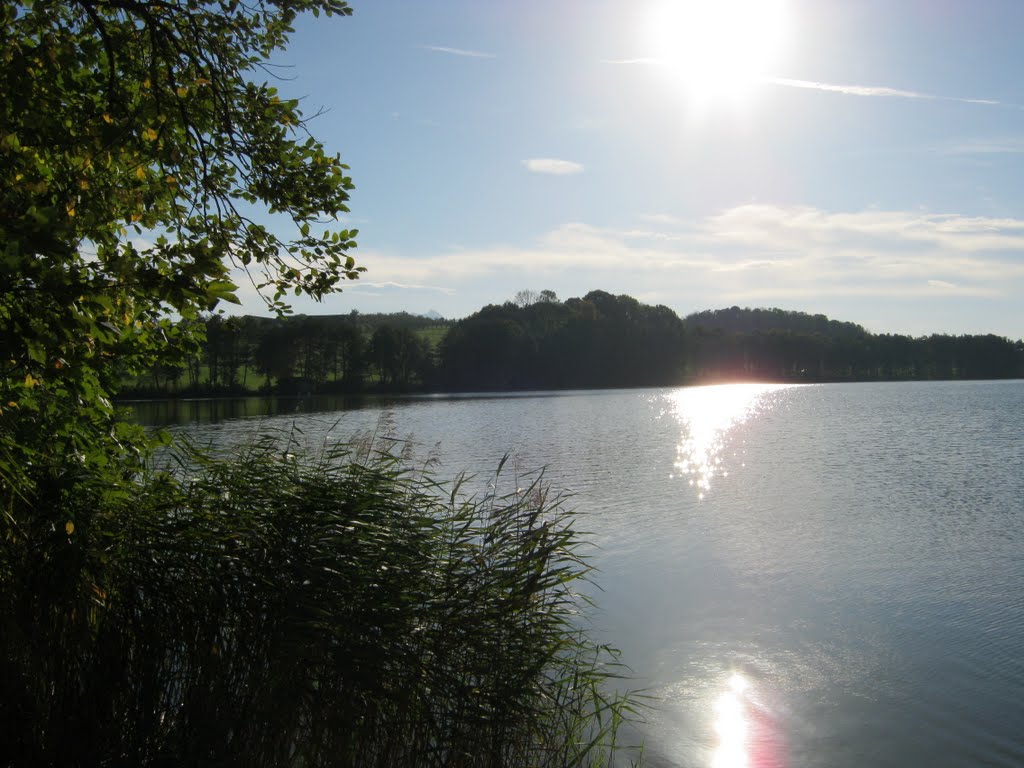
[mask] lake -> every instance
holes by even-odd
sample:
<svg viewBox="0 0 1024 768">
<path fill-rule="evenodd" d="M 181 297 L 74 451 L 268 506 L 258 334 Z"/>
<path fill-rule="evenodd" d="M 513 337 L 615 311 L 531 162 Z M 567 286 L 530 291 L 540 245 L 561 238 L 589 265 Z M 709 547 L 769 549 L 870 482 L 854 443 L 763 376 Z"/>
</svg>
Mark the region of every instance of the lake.
<svg viewBox="0 0 1024 768">
<path fill-rule="evenodd" d="M 422 456 L 438 451 L 442 478 L 468 469 L 485 477 L 509 451 L 516 472 L 545 466 L 550 484 L 571 492 L 579 528 L 591 532 L 600 588 L 594 622 L 602 637 L 621 648 L 639 686 L 658 698 L 643 727 L 646 763 L 653 766 L 1018 766 L 1024 763 L 1024 381 L 779 385 L 746 384 L 672 389 L 410 398 L 383 402 L 311 403 L 314 408 L 348 407 L 343 411 L 232 418 L 194 404 L 139 406 L 138 416 L 144 423 L 174 423 L 200 440 L 224 445 L 266 429 L 297 429 L 314 444 L 376 427 L 385 412 L 399 436 L 411 436 Z M 254 400 L 244 413 L 262 414 L 267 407 Z"/>
</svg>

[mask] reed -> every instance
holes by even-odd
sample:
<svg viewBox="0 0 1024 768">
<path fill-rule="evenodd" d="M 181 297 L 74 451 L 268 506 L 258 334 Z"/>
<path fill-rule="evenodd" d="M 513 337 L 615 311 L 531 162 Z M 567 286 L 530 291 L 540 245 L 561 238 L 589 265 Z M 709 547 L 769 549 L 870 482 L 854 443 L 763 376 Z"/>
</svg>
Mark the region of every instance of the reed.
<svg viewBox="0 0 1024 768">
<path fill-rule="evenodd" d="M 638 711 L 636 697 L 614 693 L 621 669 L 616 651 L 593 641 L 583 615 L 588 604 L 578 591 L 591 572 L 564 500 L 548 490 L 540 474 L 524 482 L 501 464 L 484 492 L 474 495 L 463 480 L 445 486 L 403 454 L 403 443 L 379 437 L 310 455 L 270 437 L 219 456 L 182 445 L 171 470 L 147 470 L 131 478 L 77 476 L 50 501 L 67 506 L 50 517 L 78 519 L 75 531 L 52 530 L 44 559 L 23 534 L 8 532 L 4 551 L 2 716 L 10 733 L 5 747 L 10 765 L 469 766 L 582 766 L 614 763 L 618 725 Z"/>
</svg>

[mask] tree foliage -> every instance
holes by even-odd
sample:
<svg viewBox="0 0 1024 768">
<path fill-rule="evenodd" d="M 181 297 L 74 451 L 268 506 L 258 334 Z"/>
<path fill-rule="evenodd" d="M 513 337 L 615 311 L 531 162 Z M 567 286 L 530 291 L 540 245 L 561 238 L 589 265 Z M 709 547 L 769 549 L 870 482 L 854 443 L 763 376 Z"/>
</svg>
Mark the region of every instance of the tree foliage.
<svg viewBox="0 0 1024 768">
<path fill-rule="evenodd" d="M 444 335 L 449 322 L 399 313 L 391 315 L 292 315 L 283 318 L 211 315 L 204 319 L 205 329 L 198 353 L 190 356 L 184 365 L 156 364 L 144 373 L 133 377 L 120 389 L 123 397 L 238 395 L 259 392 L 283 395 L 399 391 L 432 387 L 435 371 L 435 340 Z"/>
<path fill-rule="evenodd" d="M 529 295 L 530 301 L 522 301 L 522 290 L 513 302 L 488 306 L 452 326 L 441 345 L 443 385 L 455 389 L 571 388 L 674 385 L 683 383 L 683 328 L 681 320 L 667 307 L 645 305 L 626 295 L 615 296 L 603 291 L 592 291 L 581 298 L 559 302 L 551 290 Z"/>
<path fill-rule="evenodd" d="M 271 308 L 283 312 L 290 293 L 322 296 L 361 271 L 350 255 L 355 231 L 319 226 L 344 214 L 352 183 L 343 164 L 308 133 L 298 102 L 278 95 L 265 63 L 286 41 L 299 11 L 348 14 L 346 3 L 333 0 L 0 0 L 0 319 L 0 624 L 2 637 L 21 631 L 27 616 L 16 606 L 17 599 L 36 600 L 46 618 L 59 618 L 89 556 L 106 557 L 106 550 L 88 548 L 106 528 L 101 515 L 108 495 L 144 473 L 142 458 L 150 442 L 139 429 L 117 420 L 110 398 L 127 374 L 159 366 L 165 376 L 177 375 L 177 363 L 192 361 L 204 328 L 198 314 L 235 298 L 237 275 L 251 280 Z M 13 589 L 15 574 L 23 580 L 24 590 Z"/>
<path fill-rule="evenodd" d="M 675 385 L 727 381 L 847 381 L 1002 378 L 1024 376 L 1024 343 L 990 335 L 933 335 L 916 338 L 895 334 L 872 334 L 857 325 L 817 315 L 774 309 L 723 309 L 692 314 L 681 321 L 670 308 L 645 305 L 632 298 L 594 290 L 582 298 L 545 298 L 523 305 L 517 300 L 486 307 L 461 321 L 441 321 L 407 314 L 311 316 L 279 318 L 209 318 L 201 356 L 191 359 L 183 386 L 184 368 L 160 365 L 133 379 L 133 394 L 140 396 L 237 394 L 269 389 L 279 394 L 379 391 L 540 389 Z"/>
<path fill-rule="evenodd" d="M 860 326 L 817 315 L 773 309 L 732 308 L 691 314 L 684 321 L 687 328 L 687 368 L 693 377 L 703 380 L 842 381 L 1010 378 L 1024 375 L 1024 344 L 990 334 L 953 336 L 935 334 L 917 338 L 896 334 L 872 334 Z"/>
<path fill-rule="evenodd" d="M 69 403 L 101 417 L 109 411 L 108 396 L 127 372 L 148 368 L 175 346 L 166 342 L 202 326 L 184 323 L 221 301 L 235 301 L 236 274 L 251 280 L 271 308 L 285 312 L 287 295 L 303 293 L 319 298 L 361 271 L 351 256 L 356 231 L 320 226 L 344 213 L 352 184 L 345 165 L 309 134 L 297 100 L 282 97 L 269 81 L 268 58 L 285 44 L 298 12 L 350 13 L 341 0 L 162 0 L 153 3 L 140 0 L 0 0 L 0 225 L 0 363 L 3 367 L 2 410 L 40 414 Z"/>
<path fill-rule="evenodd" d="M 816 333 L 835 338 L 862 338 L 870 334 L 862 327 L 853 323 L 834 320 L 820 314 L 813 315 L 802 312 L 784 310 L 777 308 L 741 308 L 735 306 L 728 308 L 697 312 L 687 316 L 683 321 L 688 329 L 705 328 L 712 328 L 745 333 L 776 331 L 784 331 L 808 335 Z"/>
<path fill-rule="evenodd" d="M 469 502 L 371 442 L 311 460 L 271 438 L 224 461 L 197 451 L 163 455 L 178 470 L 160 471 L 140 430 L 117 420 L 109 398 L 126 378 L 148 369 L 169 380 L 205 366 L 215 384 L 230 388 L 260 349 L 240 334 L 244 322 L 201 315 L 234 295 L 243 274 L 280 315 L 290 293 L 321 297 L 361 271 L 350 255 L 355 231 L 315 228 L 345 212 L 351 184 L 344 165 L 309 134 L 297 101 L 281 97 L 265 79 L 269 57 L 285 43 L 299 11 L 348 14 L 341 0 L 0 0 L 0 547 L 0 703 L 5 765 L 581 765 L 606 738 L 632 705 L 600 688 L 614 672 L 615 656 L 580 630 L 575 586 L 588 572 L 567 517 L 538 484 Z M 328 326 L 313 318 L 295 318 L 307 332 L 285 360 L 265 364 L 306 378 L 353 377 L 362 333 L 327 334 Z M 409 381 L 424 349 L 410 329 L 379 326 L 371 342 L 382 375 L 395 384 Z"/>
<path fill-rule="evenodd" d="M 858 325 L 800 312 L 732 307 L 695 313 L 682 320 L 668 307 L 645 305 L 626 295 L 615 296 L 600 290 L 560 303 L 541 294 L 519 291 L 514 301 L 488 306 L 453 325 L 440 345 L 441 358 L 438 380 L 443 387 L 460 390 L 541 389 L 658 386 L 725 381 L 848 381 L 1019 377 L 1024 373 L 1024 344 L 992 335 L 916 337 L 870 333 Z"/>
</svg>

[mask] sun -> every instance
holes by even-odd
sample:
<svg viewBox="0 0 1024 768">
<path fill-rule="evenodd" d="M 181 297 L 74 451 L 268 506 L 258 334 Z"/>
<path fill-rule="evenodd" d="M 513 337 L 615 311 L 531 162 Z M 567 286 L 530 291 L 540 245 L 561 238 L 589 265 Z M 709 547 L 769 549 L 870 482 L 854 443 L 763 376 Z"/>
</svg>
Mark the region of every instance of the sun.
<svg viewBox="0 0 1024 768">
<path fill-rule="evenodd" d="M 657 0 L 650 11 L 644 32 L 645 44 L 654 63 L 659 66 L 673 84 L 682 88 L 686 97 L 697 106 L 707 107 L 719 104 L 742 105 L 749 97 L 755 86 L 775 74 L 790 44 L 791 28 L 789 0 Z"/>
</svg>

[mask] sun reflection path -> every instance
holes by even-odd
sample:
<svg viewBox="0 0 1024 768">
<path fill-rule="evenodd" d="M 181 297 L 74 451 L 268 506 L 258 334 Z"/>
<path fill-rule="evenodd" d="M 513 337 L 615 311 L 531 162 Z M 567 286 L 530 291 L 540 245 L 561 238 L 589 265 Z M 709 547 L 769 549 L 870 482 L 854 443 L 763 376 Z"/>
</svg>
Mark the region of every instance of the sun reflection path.
<svg viewBox="0 0 1024 768">
<path fill-rule="evenodd" d="M 749 765 L 747 708 L 744 694 L 748 686 L 745 678 L 735 673 L 729 680 L 728 690 L 719 696 L 715 704 L 715 717 L 714 726 L 719 742 L 712 759 L 712 768 L 745 768 Z"/>
<path fill-rule="evenodd" d="M 668 395 L 673 413 L 685 428 L 683 441 L 678 445 L 675 466 L 681 476 L 688 477 L 690 485 L 695 486 L 701 500 L 710 489 L 712 479 L 719 475 L 727 477 L 722 455 L 728 431 L 765 407 L 770 401 L 769 394 L 793 385 L 755 384 L 730 384 L 683 388 Z"/>
</svg>

